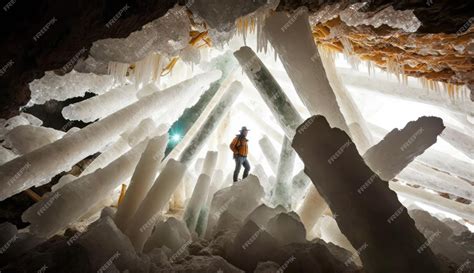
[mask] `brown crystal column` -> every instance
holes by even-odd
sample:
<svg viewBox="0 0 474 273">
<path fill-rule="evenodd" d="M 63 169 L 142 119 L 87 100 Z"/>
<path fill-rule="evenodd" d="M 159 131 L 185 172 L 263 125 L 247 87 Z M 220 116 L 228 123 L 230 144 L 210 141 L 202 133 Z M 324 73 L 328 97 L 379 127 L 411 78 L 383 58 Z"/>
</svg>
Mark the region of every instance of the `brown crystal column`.
<svg viewBox="0 0 474 273">
<path fill-rule="evenodd" d="M 370 273 L 431 272 L 441 272 L 435 256 L 429 247 L 430 240 L 426 240 L 416 228 L 414 222 L 409 216 L 406 209 L 398 200 L 396 193 L 390 190 L 387 183 L 379 178 L 365 163 L 346 133 L 339 129 L 330 127 L 325 118 L 321 116 L 313 116 L 299 126 L 292 145 L 305 164 L 305 172 L 311 179 L 321 195 L 325 199 L 333 213 L 337 215 L 336 220 L 341 230 L 346 236 L 357 251 L 364 265 L 365 271 Z M 361 193 L 358 190 L 364 181 L 370 181 L 370 185 Z"/>
</svg>

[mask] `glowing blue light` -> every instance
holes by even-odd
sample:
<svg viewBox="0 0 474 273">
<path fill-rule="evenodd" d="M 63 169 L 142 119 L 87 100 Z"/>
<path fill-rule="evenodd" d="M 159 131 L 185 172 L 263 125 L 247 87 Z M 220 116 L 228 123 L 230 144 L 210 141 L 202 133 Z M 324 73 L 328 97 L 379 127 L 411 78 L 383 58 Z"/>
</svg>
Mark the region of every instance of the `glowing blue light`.
<svg viewBox="0 0 474 273">
<path fill-rule="evenodd" d="M 173 136 L 172 134 L 171 140 L 174 142 L 178 142 L 181 138 L 182 137 L 178 134 L 174 134 Z"/>
</svg>

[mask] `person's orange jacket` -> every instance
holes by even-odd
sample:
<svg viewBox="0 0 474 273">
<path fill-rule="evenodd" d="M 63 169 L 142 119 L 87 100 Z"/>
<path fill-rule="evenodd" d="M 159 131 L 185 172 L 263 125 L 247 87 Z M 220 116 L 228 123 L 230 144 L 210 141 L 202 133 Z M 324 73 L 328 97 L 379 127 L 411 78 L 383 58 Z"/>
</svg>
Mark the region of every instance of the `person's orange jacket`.
<svg viewBox="0 0 474 273">
<path fill-rule="evenodd" d="M 248 140 L 245 137 L 241 136 L 236 136 L 230 145 L 230 149 L 233 151 L 234 155 L 245 156 L 249 155 L 248 154 L 248 143 L 247 145 Z"/>
</svg>

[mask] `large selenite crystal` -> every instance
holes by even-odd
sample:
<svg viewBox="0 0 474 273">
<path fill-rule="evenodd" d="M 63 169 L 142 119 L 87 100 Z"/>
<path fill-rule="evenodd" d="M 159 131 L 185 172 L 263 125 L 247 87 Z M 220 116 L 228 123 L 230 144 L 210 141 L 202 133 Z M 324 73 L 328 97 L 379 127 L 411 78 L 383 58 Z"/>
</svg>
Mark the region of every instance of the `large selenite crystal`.
<svg viewBox="0 0 474 273">
<path fill-rule="evenodd" d="M 44 76 L 40 79 L 36 79 L 29 84 L 31 92 L 31 99 L 28 105 L 37 104 L 42 104 L 53 99 L 58 101 L 62 101 L 71 98 L 84 96 L 86 92 L 89 92 L 97 94 L 103 94 L 113 87 L 114 83 L 113 77 L 110 75 L 97 75 L 93 73 L 79 73 L 73 70 L 72 71 L 62 76 L 58 75 L 51 71 L 46 72 Z"/>
<path fill-rule="evenodd" d="M 364 159 L 370 167 L 373 170 L 385 181 L 390 180 L 403 170 L 415 157 L 421 154 L 428 148 L 436 142 L 438 136 L 445 128 L 441 119 L 436 117 L 420 117 L 418 120 L 409 122 L 402 130 L 395 129 L 386 135 L 383 140 L 369 149 L 364 155 Z"/>
<path fill-rule="evenodd" d="M 157 129 L 155 122 L 150 118 L 146 118 L 139 123 L 135 128 L 131 128 L 120 135 L 119 139 L 115 142 L 107 146 L 107 148 L 96 158 L 87 166 L 81 174 L 81 176 L 92 172 L 98 169 L 107 166 L 111 162 L 121 155 L 141 142 L 145 138 L 163 134 L 162 129 L 160 124 Z"/>
<path fill-rule="evenodd" d="M 201 129 L 194 134 L 186 147 L 181 154 L 179 159 L 183 164 L 187 164 L 195 158 L 210 136 L 217 127 L 224 117 L 227 112 L 229 112 L 233 104 L 242 91 L 243 85 L 238 81 L 233 81 L 225 92 L 218 103 L 215 106 L 209 114 L 204 122 L 201 126 Z"/>
<path fill-rule="evenodd" d="M 221 71 L 211 71 L 196 76 L 164 90 L 149 96 L 145 100 L 140 100 L 118 111 L 113 114 L 63 138 L 10 161 L 0 167 L 0 189 L 0 201 L 31 186 L 47 183 L 53 176 L 62 171 L 68 170 L 75 163 L 96 152 L 109 143 L 111 139 L 148 117 L 156 113 L 162 113 L 170 109 L 176 112 L 180 112 L 187 106 L 180 103 L 185 100 L 191 105 L 195 103 L 200 95 L 210 84 L 221 76 Z"/>
<path fill-rule="evenodd" d="M 125 232 L 132 218 L 154 182 L 160 163 L 164 156 L 164 154 L 168 140 L 168 133 L 161 136 L 151 139 L 148 144 L 138 163 L 130 182 L 125 196 L 119 205 L 116 213 L 114 219 L 118 228 Z"/>
<path fill-rule="evenodd" d="M 387 183 L 379 178 L 365 163 L 363 159 L 358 153 L 354 146 L 347 146 L 335 161 L 328 161 L 340 147 L 351 140 L 344 132 L 336 128 L 331 128 L 327 121 L 321 116 L 316 116 L 306 121 L 299 128 L 306 128 L 294 137 L 293 146 L 305 164 L 305 171 L 328 204 L 332 212 L 338 215 L 336 220 L 341 230 L 357 251 L 367 272 L 440 272 L 438 261 L 431 250 L 425 247 L 427 241 L 416 228 L 413 221 L 409 216 L 404 206 L 399 202 L 395 193 L 389 189 Z M 357 191 L 360 186 L 360 181 L 365 181 L 372 177 L 374 181 L 361 195 Z M 387 237 L 387 232 L 392 235 Z"/>
<path fill-rule="evenodd" d="M 25 125 L 21 125 L 14 128 L 8 132 L 5 136 L 3 146 L 9 148 L 16 154 L 20 155 L 25 154 L 41 147 L 45 145 L 53 142 L 63 137 L 65 133 L 61 131 L 50 128 L 39 126 Z"/>
<path fill-rule="evenodd" d="M 176 55 L 189 44 L 189 33 L 191 29 L 189 18 L 186 10 L 181 7 L 177 6 L 171 9 L 163 16 L 143 26 L 141 30 L 132 33 L 127 37 L 123 39 L 113 38 L 101 40 L 94 42 L 91 48 L 90 53 L 95 59 L 105 61 L 112 61 L 126 63 L 132 63 L 143 58 L 151 52 L 156 52 L 165 56 L 172 57 Z"/>
<path fill-rule="evenodd" d="M 134 85 L 126 85 L 114 88 L 105 93 L 67 106 L 62 109 L 62 114 L 65 119 L 74 120 L 80 120 L 86 122 L 92 122 L 104 117 L 121 109 L 126 106 L 131 104 L 137 101 L 137 91 Z"/>
<path fill-rule="evenodd" d="M 124 181 L 131 176 L 142 153 L 146 144 L 144 141 L 142 144 L 137 146 L 111 163 L 106 167 L 84 176 L 78 179 L 73 183 L 68 184 L 54 192 L 50 193 L 23 213 L 22 217 L 23 221 L 31 223 L 29 227 L 30 232 L 41 237 L 50 237 L 85 214 L 99 202 L 109 195 Z"/>
<path fill-rule="evenodd" d="M 36 117 L 32 115 L 27 113 L 21 112 L 19 115 L 12 117 L 7 120 L 3 119 L 0 119 L 0 137 L 3 137 L 9 131 L 18 126 L 23 125 L 27 125 L 40 126 L 44 123 L 41 120 Z"/>
<path fill-rule="evenodd" d="M 437 170 L 459 177 L 467 181 L 474 181 L 474 171 L 472 171 L 472 166 L 466 161 L 461 160 L 451 155 L 444 152 L 440 152 L 432 149 L 428 149 L 422 154 L 418 156 L 415 160 L 415 162 L 418 162 Z M 384 129 L 373 124 L 369 124 L 370 127 L 375 136 L 379 139 L 381 139 L 389 132 Z"/>
<path fill-rule="evenodd" d="M 309 232 L 311 230 L 319 219 L 319 218 L 328 208 L 326 201 L 321 196 L 318 191 L 314 186 L 310 185 L 305 197 L 302 203 L 298 209 L 297 212 L 306 228 Z"/>
<path fill-rule="evenodd" d="M 175 160 L 170 159 L 157 178 L 145 198 L 141 203 L 130 223 L 126 233 L 137 251 L 138 252 L 142 251 L 145 243 L 151 233 L 156 221 L 162 216 L 162 211 L 168 203 L 173 193 L 181 182 L 186 170 L 186 166 Z"/>
<path fill-rule="evenodd" d="M 306 11 L 299 10 L 298 15 L 290 18 L 286 13 L 275 13 L 266 20 L 264 30 L 269 40 L 278 54 L 298 94 L 311 114 L 320 114 L 326 117 L 331 125 L 342 129 L 349 133 L 347 123 L 340 109 L 333 90 L 328 79 L 311 32 L 310 26 L 308 22 L 308 15 Z M 295 43 L 296 39 L 300 42 Z"/>
<path fill-rule="evenodd" d="M 251 81 L 259 92 L 262 98 L 289 139 L 292 139 L 295 134 L 295 131 L 298 125 L 302 123 L 302 118 L 276 80 L 255 53 L 250 47 L 244 46 L 234 53 L 234 55 L 238 60 L 242 68 Z"/>
<path fill-rule="evenodd" d="M 383 73 L 369 73 L 355 70 L 348 68 L 337 67 L 337 72 L 346 86 L 360 88 L 377 94 L 381 93 L 390 97 L 397 98 L 406 101 L 420 102 L 458 113 L 464 115 L 471 113 L 474 113 L 474 102 L 469 99 L 469 90 L 463 91 L 459 91 L 456 96 L 452 96 L 447 92 L 441 88 L 433 90 L 414 85 L 412 81 L 408 81 L 401 89 L 400 83 L 393 79 L 387 79 Z"/>
<path fill-rule="evenodd" d="M 278 165 L 278 169 L 272 198 L 272 202 L 275 206 L 280 205 L 288 209 L 291 207 L 291 198 L 292 186 L 291 184 L 294 165 L 296 158 L 296 154 L 291 146 L 291 142 L 286 138 L 284 138 L 280 154 L 280 159 Z"/>
<path fill-rule="evenodd" d="M 197 182 L 190 200 L 189 201 L 184 213 L 183 218 L 186 224 L 190 231 L 196 231 L 196 229 L 201 211 L 206 203 L 208 193 L 211 180 L 207 174 L 203 173 L 198 177 Z"/>
<path fill-rule="evenodd" d="M 277 151 L 267 136 L 263 136 L 259 141 L 259 144 L 261 148 L 262 152 L 265 156 L 265 158 L 269 164 L 272 169 L 274 174 L 276 174 L 278 170 L 278 155 Z"/>
<path fill-rule="evenodd" d="M 442 132 L 441 137 L 442 138 L 454 147 L 463 153 L 470 158 L 474 160 L 474 137 L 471 135 L 466 134 L 462 132 L 459 129 L 449 126 Z"/>
</svg>

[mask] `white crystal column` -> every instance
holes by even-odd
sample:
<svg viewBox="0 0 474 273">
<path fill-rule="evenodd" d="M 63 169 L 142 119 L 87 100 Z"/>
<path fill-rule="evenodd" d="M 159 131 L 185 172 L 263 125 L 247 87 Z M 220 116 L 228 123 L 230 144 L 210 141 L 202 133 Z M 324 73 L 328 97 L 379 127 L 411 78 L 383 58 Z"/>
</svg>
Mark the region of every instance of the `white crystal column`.
<svg viewBox="0 0 474 273">
<path fill-rule="evenodd" d="M 431 149 L 428 149 L 422 154 L 417 157 L 415 161 L 431 167 L 440 171 L 450 173 L 454 175 L 469 181 L 474 181 L 474 173 L 472 170 L 472 165 L 465 161 L 460 160 L 448 154 Z M 375 137 L 379 140 L 383 138 L 388 132 L 388 131 L 376 125 L 369 123 L 369 127 L 373 133 Z"/>
<path fill-rule="evenodd" d="M 408 181 L 412 184 L 424 187 L 425 188 L 434 190 L 438 192 L 450 193 L 456 196 L 465 198 L 469 200 L 474 200 L 474 186 L 469 182 L 446 173 L 440 172 L 417 162 L 413 162 L 396 176 L 399 178 Z"/>
<path fill-rule="evenodd" d="M 199 177 L 190 200 L 184 212 L 183 219 L 188 227 L 190 231 L 196 231 L 196 228 L 201 211 L 207 200 L 207 196 L 209 191 L 210 181 L 210 177 L 206 174 L 202 173 Z"/>
<path fill-rule="evenodd" d="M 317 50 L 309 24 L 307 12 L 300 10 L 297 15 L 290 18 L 289 14 L 282 12 L 278 12 L 267 18 L 265 22 L 264 31 L 266 36 L 271 43 L 278 54 L 299 96 L 310 112 L 312 114 L 320 114 L 326 117 L 331 126 L 340 128 L 349 133 L 347 124 L 340 110 L 334 93 L 331 87 Z"/>
<path fill-rule="evenodd" d="M 208 175 L 209 177 L 212 176 L 213 173 L 217 163 L 218 156 L 218 152 L 214 151 L 208 151 L 204 160 L 202 168 L 202 173 Z"/>
<path fill-rule="evenodd" d="M 142 152 L 147 142 L 143 142 L 104 168 L 78 179 L 74 182 L 66 185 L 55 192 L 50 193 L 47 197 L 36 203 L 25 211 L 22 216 L 23 221 L 31 223 L 29 227 L 30 232 L 40 237 L 48 238 L 75 221 L 85 214 L 99 202 L 110 194 L 124 181 L 131 176 L 134 170 Z"/>
<path fill-rule="evenodd" d="M 306 194 L 305 198 L 300 206 L 297 211 L 300 218 L 306 229 L 307 230 L 312 230 L 319 218 L 328 207 L 327 203 L 325 201 L 321 196 L 317 190 L 313 185 L 310 185 L 307 193 Z"/>
<path fill-rule="evenodd" d="M 269 164 L 275 174 L 277 173 L 278 169 L 278 156 L 277 151 L 273 145 L 268 137 L 264 136 L 259 140 L 259 144 L 263 154 L 264 154 L 265 158 Z"/>
<path fill-rule="evenodd" d="M 466 220 L 470 222 L 474 222 L 474 204 L 466 204 L 443 197 L 436 193 L 429 192 L 421 188 L 415 188 L 410 186 L 406 186 L 400 183 L 394 182 L 389 182 L 389 187 L 393 190 L 397 192 L 397 194 L 407 198 L 408 199 L 420 202 L 436 208 L 461 217 Z"/>
<path fill-rule="evenodd" d="M 474 159 L 474 138 L 471 136 L 464 133 L 453 127 L 448 127 L 442 132 L 441 137 L 451 145 L 463 153 L 467 156 L 472 159 Z"/>
<path fill-rule="evenodd" d="M 297 173 L 293 178 L 291 182 L 292 187 L 292 191 L 291 195 L 292 199 L 292 207 L 293 209 L 298 207 L 299 203 L 302 201 L 305 194 L 308 190 L 309 185 L 312 184 L 310 178 L 304 173 L 304 169 L 303 169 Z"/>
<path fill-rule="evenodd" d="M 212 201 L 213 196 L 216 192 L 222 188 L 222 185 L 224 181 L 224 174 L 222 170 L 218 169 L 216 170 L 215 170 L 211 180 L 211 185 L 209 191 L 208 197 L 206 203 L 207 207 L 209 207 Z"/>
<path fill-rule="evenodd" d="M 349 68 L 344 68 L 338 67 L 337 71 L 343 82 L 347 85 L 365 90 L 398 98 L 405 100 L 419 102 L 435 106 L 464 115 L 474 112 L 474 102 L 469 99 L 469 90 L 463 90 L 454 97 L 450 96 L 449 93 L 442 89 L 436 90 L 431 90 L 417 86 L 410 81 L 405 85 L 401 87 L 400 83 L 396 79 L 390 80 L 382 73 L 369 74 Z"/>
<path fill-rule="evenodd" d="M 291 146 L 291 142 L 286 138 L 284 138 L 280 154 L 280 159 L 278 165 L 278 170 L 276 178 L 272 200 L 274 206 L 281 205 L 287 209 L 291 208 L 291 191 L 292 193 L 291 181 L 294 165 L 296 157 L 296 154 Z"/>
<path fill-rule="evenodd" d="M 169 88 L 151 95 L 128 106 L 68 136 L 10 161 L 0 167 L 0 201 L 32 186 L 47 183 L 54 175 L 67 170 L 73 165 L 84 158 L 96 152 L 109 143 L 111 139 L 155 113 L 172 109 L 181 113 L 186 106 L 182 106 L 181 101 L 185 100 L 192 104 L 196 102 L 201 94 L 210 84 L 222 76 L 219 70 L 198 75 Z"/>
<path fill-rule="evenodd" d="M 277 82 L 252 49 L 245 46 L 234 52 L 234 55 L 238 60 L 242 68 L 245 72 L 260 94 L 264 101 L 279 123 L 289 140 L 294 138 L 296 128 L 303 122 L 303 120 L 291 102 Z"/>
<path fill-rule="evenodd" d="M 151 135 L 157 129 L 155 124 L 151 118 L 148 118 L 141 121 L 139 125 L 131 131 L 131 133 L 124 137 L 123 133 L 116 142 L 112 144 L 102 153 L 87 166 L 81 174 L 81 176 L 88 174 L 98 169 L 106 166 L 112 161 L 136 145 L 147 137 Z"/>
<path fill-rule="evenodd" d="M 124 198 L 119 205 L 114 218 L 116 224 L 123 232 L 127 230 L 130 222 L 136 211 L 154 182 L 158 169 L 160 163 L 164 156 L 164 154 L 168 140 L 168 133 L 159 137 L 156 137 L 150 140 L 146 148 L 139 161 L 132 177 Z"/>
<path fill-rule="evenodd" d="M 167 162 L 167 163 L 156 180 L 137 210 L 126 232 L 137 252 L 141 252 L 146 241 L 151 233 L 155 223 L 162 214 L 162 211 L 168 203 L 172 194 L 180 183 L 186 170 L 184 165 L 172 159 Z"/>
<path fill-rule="evenodd" d="M 229 87 L 219 102 L 210 113 L 209 115 L 199 130 L 198 130 L 180 156 L 180 160 L 183 164 L 187 164 L 192 161 L 199 152 L 215 129 L 216 129 L 222 119 L 229 110 L 240 94 L 243 88 L 242 84 L 238 81 L 234 81 Z"/>
<path fill-rule="evenodd" d="M 86 122 L 92 122 L 107 116 L 137 101 L 137 91 L 134 85 L 125 85 L 112 89 L 105 93 L 67 106 L 62 109 L 62 114 L 65 119 L 74 120 L 80 120 Z"/>
<path fill-rule="evenodd" d="M 336 70 L 335 63 L 335 55 L 328 50 L 320 46 L 318 50 L 321 62 L 324 67 L 330 85 L 336 96 L 339 105 L 346 121 L 348 125 L 351 137 L 358 149 L 359 153 L 364 154 L 374 143 L 375 145 L 365 120 L 361 114 L 351 95 L 341 80 Z"/>
<path fill-rule="evenodd" d="M 218 161 L 216 166 L 216 170 L 226 170 L 229 160 L 232 156 L 232 152 L 229 149 L 229 148 L 227 144 L 222 143 L 218 145 Z"/>
</svg>

